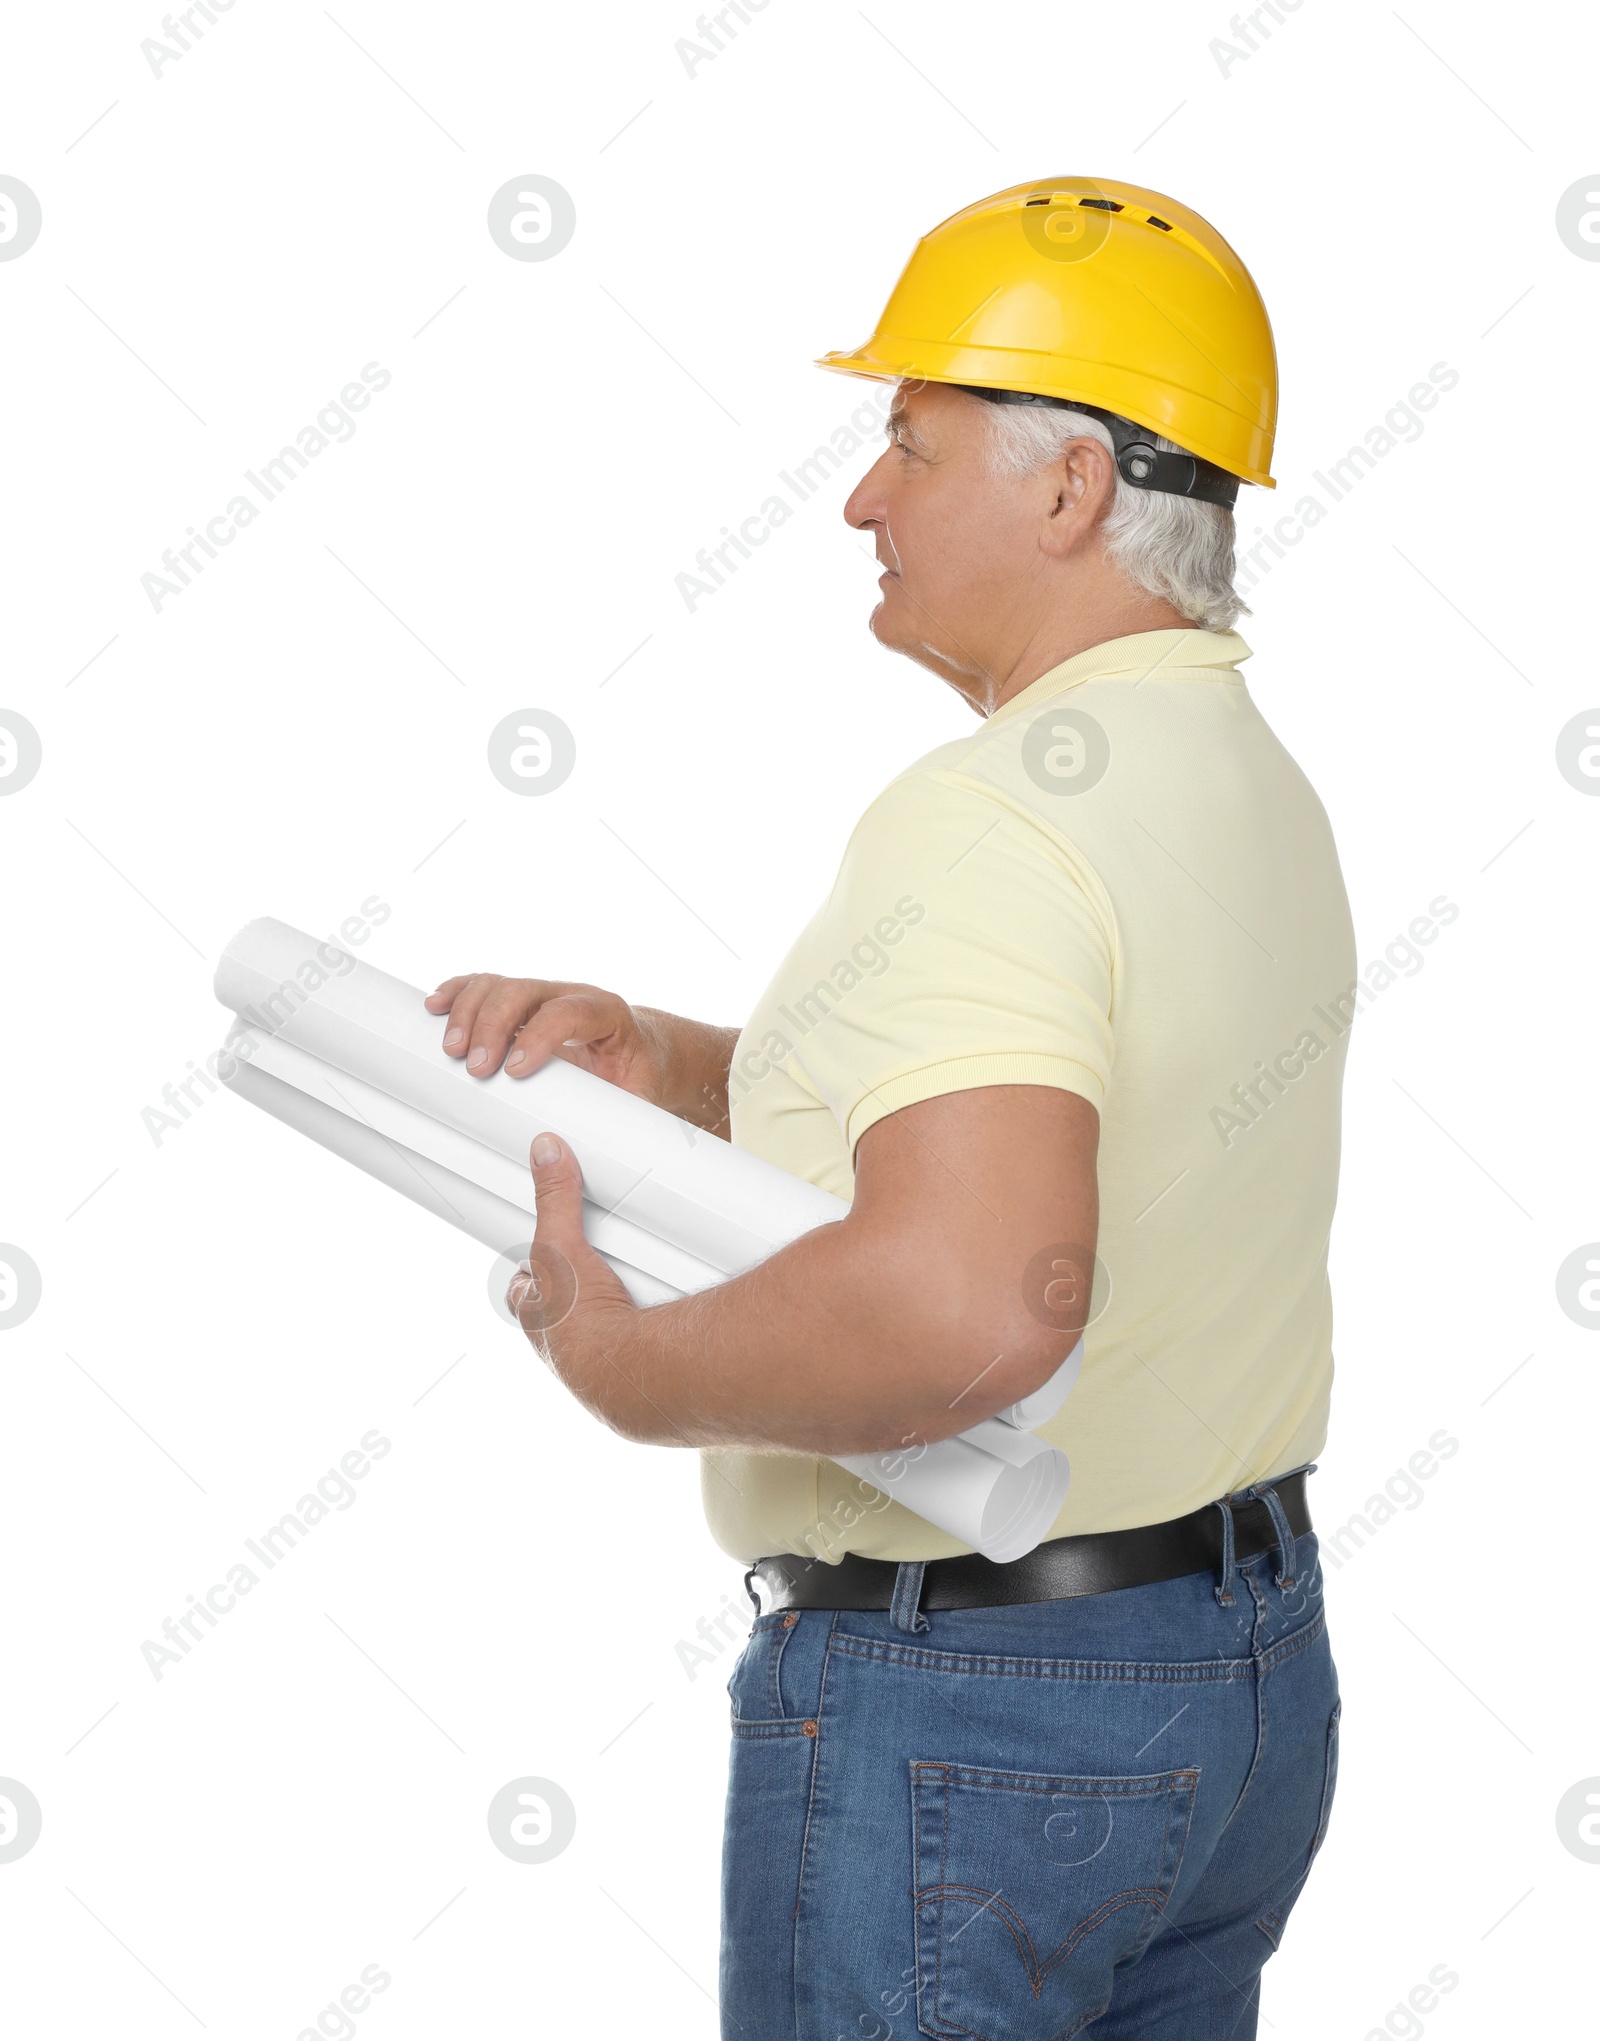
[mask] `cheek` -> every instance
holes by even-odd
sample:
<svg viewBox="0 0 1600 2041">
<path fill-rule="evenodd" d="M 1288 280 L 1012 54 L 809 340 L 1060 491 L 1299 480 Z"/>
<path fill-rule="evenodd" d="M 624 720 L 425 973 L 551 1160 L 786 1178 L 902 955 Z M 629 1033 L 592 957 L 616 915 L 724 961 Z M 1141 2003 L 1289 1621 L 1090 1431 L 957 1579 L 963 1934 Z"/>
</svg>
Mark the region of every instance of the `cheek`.
<svg viewBox="0 0 1600 2041">
<path fill-rule="evenodd" d="M 914 481 L 908 477 L 888 498 L 887 530 L 903 580 L 911 587 L 949 586 L 962 561 L 960 506 L 947 500 L 941 477 L 924 476 Z"/>
<path fill-rule="evenodd" d="M 973 515 L 971 505 L 952 506 L 950 514 L 932 517 L 920 515 L 897 550 L 907 594 L 927 613 L 959 635 L 976 628 L 977 621 L 992 605 L 997 587 L 1006 582 L 994 549 L 994 535 Z"/>
<path fill-rule="evenodd" d="M 906 481 L 891 495 L 889 526 L 907 583 L 935 581 L 951 598 L 993 586 L 1013 561 L 1017 544 L 1017 506 L 1008 493 L 997 491 L 988 476 L 966 461 L 952 461 L 949 465 Z"/>
</svg>

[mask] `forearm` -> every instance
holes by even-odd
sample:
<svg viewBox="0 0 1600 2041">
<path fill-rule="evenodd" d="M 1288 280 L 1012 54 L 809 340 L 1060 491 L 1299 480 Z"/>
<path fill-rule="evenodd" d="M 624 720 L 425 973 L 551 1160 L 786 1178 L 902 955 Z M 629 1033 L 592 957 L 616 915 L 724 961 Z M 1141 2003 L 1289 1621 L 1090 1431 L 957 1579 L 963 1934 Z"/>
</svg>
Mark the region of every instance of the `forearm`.
<svg viewBox="0 0 1600 2041">
<path fill-rule="evenodd" d="M 885 1450 L 953 1435 L 1037 1387 L 1067 1350 L 1043 1352 L 1039 1324 L 1004 1325 L 975 1312 L 965 1270 L 949 1265 L 930 1279 L 925 1263 L 846 1221 L 811 1232 L 746 1274 L 680 1301 L 643 1310 L 623 1309 L 593 1337 L 553 1361 L 566 1386 L 609 1426 L 640 1442 L 836 1454 Z"/>
<path fill-rule="evenodd" d="M 569 1389 L 608 1425 L 639 1442 L 825 1454 L 884 1452 L 957 1434 L 1039 1388 L 1067 1356 L 1088 1315 L 1098 1218 L 1094 1166 L 1099 1116 L 1086 1101 L 1058 1089 L 1011 1085 L 941 1096 L 890 1114 L 870 1128 L 856 1151 L 855 1198 L 845 1218 L 812 1230 L 744 1274 L 672 1303 L 640 1310 L 583 1234 L 582 1174 L 565 1142 L 543 1133 L 532 1144 L 540 1259 L 511 1300 L 521 1322 Z"/>
<path fill-rule="evenodd" d="M 729 1138 L 729 1071 L 739 1029 L 706 1023 L 646 1007 L 634 1007 L 634 1013 L 651 1042 L 660 1074 L 654 1102 L 680 1117 L 725 1139 Z"/>
</svg>

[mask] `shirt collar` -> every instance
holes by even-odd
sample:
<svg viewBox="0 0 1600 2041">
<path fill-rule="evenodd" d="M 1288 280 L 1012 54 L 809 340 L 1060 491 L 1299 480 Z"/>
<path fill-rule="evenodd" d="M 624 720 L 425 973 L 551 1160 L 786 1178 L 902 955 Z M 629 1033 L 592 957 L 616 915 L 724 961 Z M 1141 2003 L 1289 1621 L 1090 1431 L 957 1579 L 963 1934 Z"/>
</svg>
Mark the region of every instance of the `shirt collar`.
<svg viewBox="0 0 1600 2041">
<path fill-rule="evenodd" d="M 1005 703 L 988 720 L 986 728 L 1070 689 L 1092 681 L 1131 678 L 1136 680 L 1179 672 L 1224 680 L 1236 678 L 1235 667 L 1252 655 L 1250 646 L 1236 633 L 1182 628 L 1123 636 L 1091 647 L 1046 672 Z"/>
</svg>

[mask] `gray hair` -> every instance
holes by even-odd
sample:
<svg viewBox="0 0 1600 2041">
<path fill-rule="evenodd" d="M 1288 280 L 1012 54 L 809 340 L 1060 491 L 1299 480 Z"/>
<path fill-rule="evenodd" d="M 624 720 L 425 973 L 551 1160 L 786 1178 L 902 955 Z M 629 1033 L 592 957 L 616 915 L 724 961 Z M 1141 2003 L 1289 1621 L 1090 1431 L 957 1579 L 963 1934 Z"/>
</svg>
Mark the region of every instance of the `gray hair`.
<svg viewBox="0 0 1600 2041">
<path fill-rule="evenodd" d="M 1135 487 L 1117 474 L 1114 498 L 1102 522 L 1107 556 L 1134 585 L 1171 603 L 1185 618 L 1209 631 L 1228 631 L 1248 607 L 1234 590 L 1235 528 L 1233 513 L 1220 505 Z M 990 465 L 996 475 L 1028 476 L 1060 458 L 1070 440 L 1089 436 L 1114 452 L 1110 433 L 1102 422 L 1084 413 L 1056 407 L 988 403 Z M 1158 451 L 1189 452 L 1165 437 L 1152 436 Z"/>
</svg>

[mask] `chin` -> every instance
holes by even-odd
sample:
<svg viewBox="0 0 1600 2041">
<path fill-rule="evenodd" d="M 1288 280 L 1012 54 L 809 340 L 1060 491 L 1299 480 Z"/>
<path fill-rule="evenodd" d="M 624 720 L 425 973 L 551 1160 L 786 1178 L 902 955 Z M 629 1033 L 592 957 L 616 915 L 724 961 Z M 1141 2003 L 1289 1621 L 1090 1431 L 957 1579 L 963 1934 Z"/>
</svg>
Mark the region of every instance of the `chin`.
<svg viewBox="0 0 1600 2041">
<path fill-rule="evenodd" d="M 868 626 L 875 640 L 882 648 L 898 654 L 907 653 L 910 649 L 908 641 L 903 633 L 889 626 L 881 606 L 873 612 Z"/>
<path fill-rule="evenodd" d="M 880 598 L 868 619 L 868 628 L 876 640 L 886 649 L 899 652 L 906 650 L 906 634 L 895 622 L 887 590 Z"/>
</svg>

